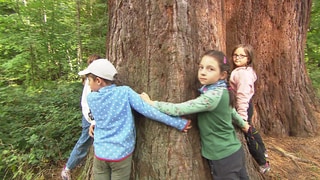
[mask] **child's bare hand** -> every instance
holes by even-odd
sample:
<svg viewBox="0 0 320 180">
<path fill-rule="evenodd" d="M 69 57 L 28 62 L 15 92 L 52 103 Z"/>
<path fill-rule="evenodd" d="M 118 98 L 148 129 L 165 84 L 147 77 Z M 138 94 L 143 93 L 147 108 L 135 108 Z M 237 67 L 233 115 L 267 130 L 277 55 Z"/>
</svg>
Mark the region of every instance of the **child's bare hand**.
<svg viewBox="0 0 320 180">
<path fill-rule="evenodd" d="M 153 101 L 152 101 L 147 93 L 144 92 L 140 94 L 140 97 L 146 102 L 151 105 L 153 105 Z"/>
<path fill-rule="evenodd" d="M 191 120 L 188 120 L 188 124 L 187 127 L 182 131 L 184 132 L 188 132 L 188 130 L 192 128 L 191 124 Z"/>
<path fill-rule="evenodd" d="M 90 137 L 92 137 L 93 139 L 94 135 L 94 125 L 90 125 L 89 129 L 89 133 L 88 131 Z"/>
<path fill-rule="evenodd" d="M 246 133 L 247 133 L 250 127 L 250 126 L 247 121 L 245 121 L 245 125 L 246 126 L 242 127 L 242 131 Z"/>
<path fill-rule="evenodd" d="M 151 101 L 151 100 L 148 94 L 144 92 L 140 94 L 140 96 L 143 100 L 147 102 L 150 101 Z"/>
</svg>

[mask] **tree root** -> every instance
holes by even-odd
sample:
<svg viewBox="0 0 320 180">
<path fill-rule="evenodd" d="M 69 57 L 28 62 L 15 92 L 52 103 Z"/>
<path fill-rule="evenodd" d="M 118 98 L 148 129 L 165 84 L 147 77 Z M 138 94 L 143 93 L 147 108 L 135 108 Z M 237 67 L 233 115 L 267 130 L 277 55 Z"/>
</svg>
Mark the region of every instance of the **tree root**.
<svg viewBox="0 0 320 180">
<path fill-rule="evenodd" d="M 296 166 L 300 168 L 298 164 L 296 163 L 297 161 L 300 162 L 308 163 L 314 165 L 318 167 L 320 167 L 319 163 L 306 159 L 300 158 L 293 155 L 291 154 L 293 153 L 289 153 L 282 149 L 282 148 L 274 146 L 271 147 L 267 149 L 271 149 L 276 151 L 280 153 L 282 154 L 280 155 L 282 155 L 289 158 L 293 161 Z"/>
</svg>

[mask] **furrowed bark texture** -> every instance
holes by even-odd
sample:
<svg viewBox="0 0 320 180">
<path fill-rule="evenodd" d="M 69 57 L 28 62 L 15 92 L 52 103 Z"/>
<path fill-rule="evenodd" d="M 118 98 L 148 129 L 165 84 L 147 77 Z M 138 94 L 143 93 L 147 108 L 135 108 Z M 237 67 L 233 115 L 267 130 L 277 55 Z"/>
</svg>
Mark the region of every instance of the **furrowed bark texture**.
<svg viewBox="0 0 320 180">
<path fill-rule="evenodd" d="M 240 43 L 250 43 L 256 49 L 256 56 L 255 67 L 258 77 L 254 99 L 255 111 L 254 124 L 263 132 L 271 136 L 306 136 L 313 135 L 317 129 L 317 125 L 314 112 L 318 104 L 305 68 L 304 59 L 304 47 L 309 19 L 311 0 L 301 1 L 285 1 L 281 0 L 265 1 L 230 0 L 212 1 L 149 0 L 145 1 L 129 0 L 109 0 L 109 26 L 106 57 L 115 65 L 124 84 L 129 85 L 139 93 L 145 91 L 155 100 L 174 102 L 182 102 L 198 96 L 197 68 L 201 56 L 206 50 L 213 49 L 221 50 L 230 55 L 233 46 Z M 199 133 L 197 128 L 195 116 L 186 116 L 192 119 L 193 129 L 186 134 L 167 126 L 145 118 L 136 113 L 137 142 L 133 160 L 132 179 L 152 180 L 157 179 L 163 180 L 180 179 L 198 180 L 211 179 L 210 172 L 206 162 L 201 156 Z M 246 151 L 247 170 L 251 179 L 265 179 L 258 172 L 257 165 L 248 152 L 242 132 L 237 129 L 238 135 L 242 142 Z"/>
<path fill-rule="evenodd" d="M 157 0 L 147 1 L 109 1 L 110 25 L 107 46 L 107 56 L 116 66 L 125 82 L 138 92 L 146 91 L 155 100 L 175 102 L 181 102 L 196 97 L 199 86 L 197 82 L 197 66 L 200 56 L 204 51 L 215 48 L 225 50 L 224 20 L 222 2 L 201 2 L 193 3 L 185 1 L 161 1 Z M 139 116 L 136 120 L 137 126 L 137 144 L 134 156 L 133 179 L 211 179 L 206 162 L 202 159 L 200 151 L 200 142 L 195 120 L 193 124 L 193 128 L 187 135 L 172 128 Z"/>
<path fill-rule="evenodd" d="M 271 136 L 307 136 L 314 135 L 318 127 L 316 117 L 314 112 L 319 105 L 312 87 L 312 85 L 307 73 L 304 58 L 304 52 L 307 29 L 310 17 L 311 4 L 311 0 L 303 1 L 284 1 L 280 0 L 266 1 L 226 0 L 227 28 L 227 51 L 229 56 L 234 45 L 241 43 L 249 43 L 256 49 L 256 58 L 254 64 L 258 77 L 254 99 L 255 109 L 255 116 L 254 121 L 257 127 L 260 127 L 261 131 Z"/>
</svg>

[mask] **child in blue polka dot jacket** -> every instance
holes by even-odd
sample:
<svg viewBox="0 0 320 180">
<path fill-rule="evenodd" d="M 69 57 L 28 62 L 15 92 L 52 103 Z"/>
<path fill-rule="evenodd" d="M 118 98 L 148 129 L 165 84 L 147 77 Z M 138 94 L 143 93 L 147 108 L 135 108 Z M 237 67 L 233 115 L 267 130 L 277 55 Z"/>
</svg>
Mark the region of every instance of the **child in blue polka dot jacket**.
<svg viewBox="0 0 320 180">
<path fill-rule="evenodd" d="M 106 59 L 98 59 L 93 62 L 84 70 L 77 73 L 80 75 L 86 75 L 89 80 L 89 85 L 92 91 L 87 97 L 87 101 L 93 117 L 95 121 L 95 125 L 91 125 L 89 134 L 94 137 L 94 149 L 95 157 L 93 163 L 93 175 L 95 180 L 106 179 L 118 179 L 125 180 L 130 178 L 132 154 L 134 150 L 136 140 L 134 119 L 132 109 L 133 109 L 146 117 L 176 128 L 181 131 L 186 132 L 191 128 L 190 121 L 177 117 L 170 116 L 162 113 L 142 100 L 139 94 L 127 86 L 117 86 L 114 82 L 117 71 L 111 62 Z"/>
</svg>

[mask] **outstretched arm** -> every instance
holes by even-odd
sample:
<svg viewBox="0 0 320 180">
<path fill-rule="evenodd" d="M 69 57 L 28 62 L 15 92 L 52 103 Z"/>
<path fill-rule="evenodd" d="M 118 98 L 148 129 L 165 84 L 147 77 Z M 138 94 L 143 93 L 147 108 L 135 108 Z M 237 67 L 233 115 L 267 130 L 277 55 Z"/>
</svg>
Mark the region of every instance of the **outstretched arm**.
<svg viewBox="0 0 320 180">
<path fill-rule="evenodd" d="M 221 99 L 223 91 L 223 89 L 216 89 L 218 90 L 208 92 L 204 94 L 202 94 L 198 97 L 181 103 L 172 103 L 166 102 L 152 101 L 149 96 L 145 93 L 143 93 L 140 95 L 142 99 L 146 101 L 149 104 L 160 110 L 160 111 L 170 115 L 177 116 L 192 114 L 201 112 L 210 111 L 216 108 L 218 105 Z"/>
<path fill-rule="evenodd" d="M 250 126 L 247 121 L 243 120 L 241 116 L 237 113 L 237 112 L 233 107 L 232 112 L 232 118 L 234 123 L 239 126 L 242 130 L 243 131 L 246 133 L 248 132 Z"/>
<path fill-rule="evenodd" d="M 131 107 L 138 112 L 146 117 L 157 121 L 176 128 L 184 132 L 188 131 L 191 128 L 189 119 L 188 121 L 180 117 L 173 117 L 161 112 L 155 108 L 146 103 L 137 93 L 130 88 L 129 89 L 129 102 Z"/>
</svg>

